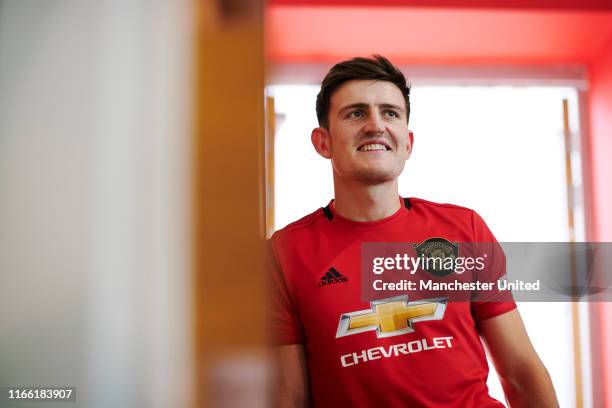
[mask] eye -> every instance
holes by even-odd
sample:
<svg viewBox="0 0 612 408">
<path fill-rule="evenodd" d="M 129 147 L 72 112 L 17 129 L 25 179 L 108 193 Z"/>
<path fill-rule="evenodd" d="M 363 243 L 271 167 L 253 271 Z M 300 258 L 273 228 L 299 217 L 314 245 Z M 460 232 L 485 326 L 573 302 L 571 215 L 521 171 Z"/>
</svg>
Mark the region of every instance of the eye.
<svg viewBox="0 0 612 408">
<path fill-rule="evenodd" d="M 359 110 L 356 110 L 349 112 L 348 117 L 351 118 L 363 118 L 365 115 L 363 111 Z"/>
<path fill-rule="evenodd" d="M 399 113 L 397 111 L 391 110 L 387 110 L 383 112 L 387 115 L 387 116 L 395 118 L 399 118 Z"/>
</svg>

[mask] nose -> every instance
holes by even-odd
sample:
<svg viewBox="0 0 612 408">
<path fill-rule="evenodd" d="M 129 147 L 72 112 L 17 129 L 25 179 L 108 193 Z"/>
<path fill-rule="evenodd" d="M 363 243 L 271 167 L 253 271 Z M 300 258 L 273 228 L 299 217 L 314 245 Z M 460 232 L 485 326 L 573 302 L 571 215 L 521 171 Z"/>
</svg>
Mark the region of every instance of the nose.
<svg viewBox="0 0 612 408">
<path fill-rule="evenodd" d="M 367 134 L 375 134 L 384 133 L 385 128 L 384 125 L 383 120 L 378 113 L 374 113 L 368 117 L 367 121 L 364 125 L 363 131 Z"/>
</svg>

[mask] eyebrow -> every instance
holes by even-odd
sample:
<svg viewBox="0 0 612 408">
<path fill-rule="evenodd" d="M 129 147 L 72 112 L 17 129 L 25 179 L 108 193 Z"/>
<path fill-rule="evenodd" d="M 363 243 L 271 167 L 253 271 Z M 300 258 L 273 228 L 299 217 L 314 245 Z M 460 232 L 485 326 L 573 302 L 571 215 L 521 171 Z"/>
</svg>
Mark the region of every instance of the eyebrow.
<svg viewBox="0 0 612 408">
<path fill-rule="evenodd" d="M 348 105 L 339 110 L 339 115 L 348 110 L 358 108 L 365 109 L 369 108 L 369 105 L 361 102 L 362 103 L 356 103 Z M 403 113 L 405 112 L 405 109 L 397 105 L 385 103 L 380 105 L 381 108 L 386 109 L 394 109 L 399 111 Z"/>
</svg>

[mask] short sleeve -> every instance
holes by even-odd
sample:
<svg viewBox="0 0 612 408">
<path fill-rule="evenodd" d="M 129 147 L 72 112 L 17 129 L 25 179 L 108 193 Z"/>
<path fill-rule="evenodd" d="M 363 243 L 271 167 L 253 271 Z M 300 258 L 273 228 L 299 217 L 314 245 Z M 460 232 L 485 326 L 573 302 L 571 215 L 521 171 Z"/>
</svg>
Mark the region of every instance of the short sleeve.
<svg viewBox="0 0 612 408">
<path fill-rule="evenodd" d="M 506 274 L 506 260 L 505 255 L 500 245 L 482 218 L 476 212 L 472 212 L 473 241 L 478 249 L 476 249 L 488 255 L 487 267 L 485 271 L 486 275 L 479 278 L 480 282 L 495 282 Z M 477 293 L 473 298 L 471 305 L 471 310 L 474 320 L 478 322 L 501 315 L 515 309 L 516 305 L 513 299 L 510 291 L 489 291 L 485 296 L 481 296 Z"/>
<path fill-rule="evenodd" d="M 269 343 L 273 345 L 304 344 L 304 339 L 303 328 L 299 321 L 297 312 L 294 306 L 284 273 L 280 265 L 274 243 L 271 238 L 267 244 L 267 268 L 270 279 L 267 313 L 267 327 Z"/>
</svg>

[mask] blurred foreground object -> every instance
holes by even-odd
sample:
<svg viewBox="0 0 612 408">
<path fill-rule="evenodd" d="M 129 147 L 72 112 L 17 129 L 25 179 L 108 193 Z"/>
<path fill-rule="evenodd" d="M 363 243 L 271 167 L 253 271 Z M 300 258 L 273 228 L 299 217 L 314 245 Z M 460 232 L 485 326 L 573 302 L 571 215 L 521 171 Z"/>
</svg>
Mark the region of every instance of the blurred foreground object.
<svg viewBox="0 0 612 408">
<path fill-rule="evenodd" d="M 76 386 L 77 401 L 71 407 L 188 407 L 193 405 L 191 258 L 192 193 L 191 188 L 193 5 L 190 1 L 161 0 L 151 1 L 11 0 L 0 2 L 0 282 L 0 386 Z M 38 403 L 16 403 L 20 407 L 47 405 Z"/>
<path fill-rule="evenodd" d="M 264 277 L 264 180 L 263 176 L 264 126 L 263 4 L 258 1 L 207 1 L 197 2 L 196 70 L 197 74 L 195 115 L 195 248 L 195 341 L 197 406 L 232 407 L 236 406 L 263 407 L 265 403 L 266 362 L 263 349 Z"/>
</svg>

